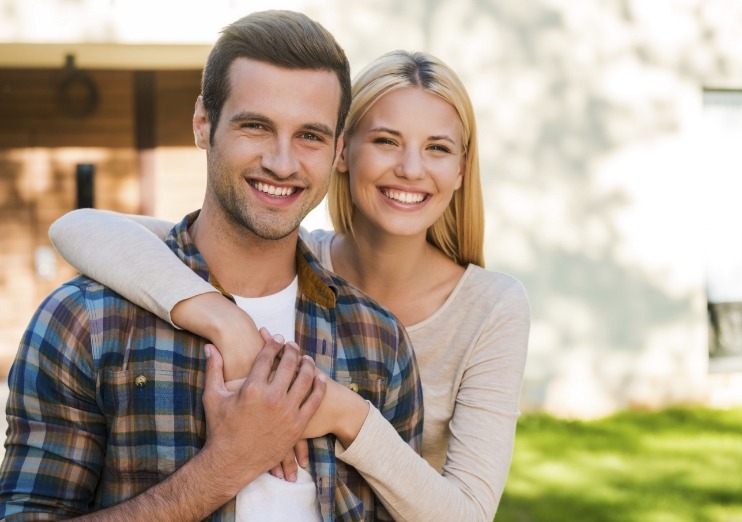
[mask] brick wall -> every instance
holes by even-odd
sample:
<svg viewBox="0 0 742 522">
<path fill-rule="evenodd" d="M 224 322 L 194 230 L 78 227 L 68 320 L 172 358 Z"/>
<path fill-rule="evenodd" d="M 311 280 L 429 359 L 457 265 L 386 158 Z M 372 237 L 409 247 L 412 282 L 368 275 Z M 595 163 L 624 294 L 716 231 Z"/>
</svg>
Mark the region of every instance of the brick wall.
<svg viewBox="0 0 742 522">
<path fill-rule="evenodd" d="M 168 162 L 153 162 L 154 167 L 161 170 L 149 173 L 157 183 L 142 184 L 141 162 L 142 152 L 137 149 L 137 128 L 135 118 L 136 94 L 133 71 L 87 71 L 97 89 L 98 101 L 93 112 L 84 116 L 73 115 L 59 102 L 59 87 L 65 76 L 62 70 L 0 69 L 0 210 L 0 377 L 4 377 L 24 329 L 37 306 L 57 285 L 75 275 L 75 271 L 53 252 L 47 235 L 48 227 L 56 218 L 76 207 L 76 164 L 91 163 L 95 165 L 95 207 L 137 213 L 142 209 L 142 195 L 156 186 L 188 186 L 200 184 L 205 172 L 199 162 L 178 161 L 180 155 L 190 156 L 193 152 L 190 123 L 194 102 L 199 90 L 200 71 L 154 72 L 153 110 L 145 123 L 155 126 L 155 146 L 149 153 L 174 158 Z M 67 89 L 64 99 L 74 106 L 84 108 L 89 93 L 82 84 Z M 169 197 L 165 190 L 151 194 L 155 208 L 160 197 Z M 44 262 L 37 266 L 37 255 L 43 261 L 51 256 L 51 264 Z M 178 165 L 178 171 L 166 168 L 170 164 Z"/>
</svg>

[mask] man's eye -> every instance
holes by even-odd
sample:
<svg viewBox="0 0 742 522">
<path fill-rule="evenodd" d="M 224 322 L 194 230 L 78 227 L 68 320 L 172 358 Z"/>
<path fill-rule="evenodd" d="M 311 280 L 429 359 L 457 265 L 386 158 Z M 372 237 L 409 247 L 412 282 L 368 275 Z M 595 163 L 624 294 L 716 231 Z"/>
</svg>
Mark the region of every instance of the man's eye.
<svg viewBox="0 0 742 522">
<path fill-rule="evenodd" d="M 265 128 L 263 124 L 252 122 L 242 123 L 241 128 L 245 129 L 256 130 L 264 130 Z"/>
<path fill-rule="evenodd" d="M 300 138 L 311 141 L 322 141 L 321 137 L 316 134 L 307 132 L 302 134 Z"/>
</svg>

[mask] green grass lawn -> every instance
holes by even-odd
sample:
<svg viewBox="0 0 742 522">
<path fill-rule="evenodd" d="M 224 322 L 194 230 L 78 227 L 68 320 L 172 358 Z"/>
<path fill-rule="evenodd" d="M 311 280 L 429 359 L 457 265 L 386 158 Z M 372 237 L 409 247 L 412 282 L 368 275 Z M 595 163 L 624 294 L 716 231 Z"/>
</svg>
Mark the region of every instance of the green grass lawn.
<svg viewBox="0 0 742 522">
<path fill-rule="evenodd" d="M 496 517 L 496 522 L 563 522 L 567 521 L 626 522 L 742 522 L 742 409 L 722 410 L 684 408 L 653 412 L 625 412 L 602 420 L 585 422 L 559 420 L 543 415 L 523 415 L 519 421 L 512 467 L 506 489 Z"/>
</svg>

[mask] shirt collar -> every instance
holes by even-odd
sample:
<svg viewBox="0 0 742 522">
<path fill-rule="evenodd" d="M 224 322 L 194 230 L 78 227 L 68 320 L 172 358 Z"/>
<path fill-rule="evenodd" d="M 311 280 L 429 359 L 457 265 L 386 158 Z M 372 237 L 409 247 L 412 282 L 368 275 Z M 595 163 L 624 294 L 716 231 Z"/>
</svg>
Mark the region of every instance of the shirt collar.
<svg viewBox="0 0 742 522">
<path fill-rule="evenodd" d="M 299 291 L 319 305 L 328 308 L 334 308 L 336 304 L 337 287 L 334 280 L 334 275 L 323 267 L 304 242 L 298 238 L 296 252 L 296 263 L 298 275 Z M 221 287 L 215 277 L 211 275 L 205 261 L 188 232 L 189 227 L 196 219 L 201 211 L 196 211 L 187 215 L 180 222 L 175 225 L 166 239 L 166 243 L 176 256 L 203 279 L 210 282 L 224 295 L 234 302 L 233 297 Z"/>
</svg>

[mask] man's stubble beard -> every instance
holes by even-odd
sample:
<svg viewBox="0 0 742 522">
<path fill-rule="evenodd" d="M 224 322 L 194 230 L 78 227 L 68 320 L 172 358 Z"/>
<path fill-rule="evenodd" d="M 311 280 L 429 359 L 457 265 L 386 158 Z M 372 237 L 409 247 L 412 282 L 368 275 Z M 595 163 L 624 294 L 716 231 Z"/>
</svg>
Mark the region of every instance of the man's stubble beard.
<svg viewBox="0 0 742 522">
<path fill-rule="evenodd" d="M 248 184 L 244 179 L 252 174 L 255 169 L 245 169 L 239 173 L 239 178 L 231 182 L 230 173 L 224 169 L 216 153 L 216 157 L 209 161 L 209 168 L 214 202 L 218 205 L 225 219 L 246 229 L 259 238 L 267 240 L 280 240 L 288 236 L 298 229 L 305 216 L 321 202 L 321 198 L 313 202 L 304 199 L 302 208 L 286 212 L 281 209 L 264 209 L 254 214 L 250 212 L 250 202 L 245 192 L 239 189 L 250 190 L 252 189 L 239 186 L 242 183 Z M 263 179 L 268 178 L 276 182 L 275 176 L 267 175 L 261 170 L 258 177 Z M 326 186 L 322 196 L 326 193 Z"/>
</svg>

